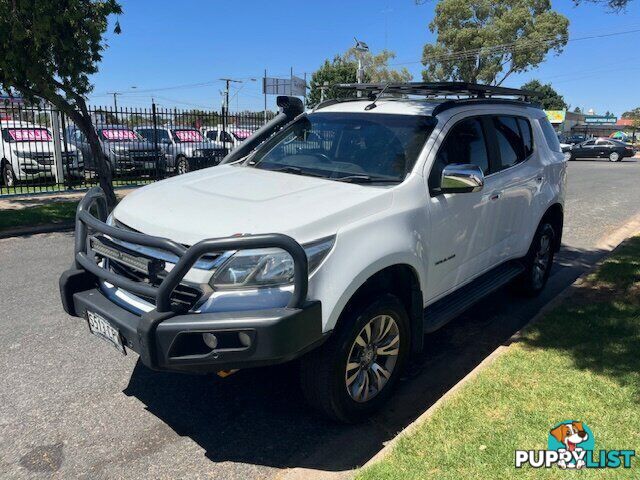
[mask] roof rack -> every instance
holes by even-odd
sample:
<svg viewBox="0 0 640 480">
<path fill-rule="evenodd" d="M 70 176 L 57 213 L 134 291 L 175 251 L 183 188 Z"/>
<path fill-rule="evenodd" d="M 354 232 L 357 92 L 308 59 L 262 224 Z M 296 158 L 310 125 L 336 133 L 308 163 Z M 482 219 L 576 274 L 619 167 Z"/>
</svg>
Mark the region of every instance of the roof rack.
<svg viewBox="0 0 640 480">
<path fill-rule="evenodd" d="M 481 99 L 507 97 L 514 97 L 522 101 L 529 102 L 532 97 L 538 97 L 537 92 L 503 87 L 462 82 L 409 82 L 405 83 L 359 83 L 337 84 L 337 88 L 364 92 L 372 99 L 384 89 L 384 93 L 412 95 L 440 98 L 452 96 Z"/>
</svg>

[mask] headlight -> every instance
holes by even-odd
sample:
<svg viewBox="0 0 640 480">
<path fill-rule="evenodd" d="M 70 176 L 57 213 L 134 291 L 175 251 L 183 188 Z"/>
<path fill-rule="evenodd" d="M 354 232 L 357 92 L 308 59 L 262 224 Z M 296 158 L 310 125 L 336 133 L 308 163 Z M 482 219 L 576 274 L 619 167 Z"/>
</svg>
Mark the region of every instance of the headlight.
<svg viewBox="0 0 640 480">
<path fill-rule="evenodd" d="M 294 263 L 292 257 L 285 251 L 275 248 L 240 250 L 229 259 L 215 274 L 210 282 L 213 288 L 233 288 L 286 285 L 293 281 L 294 271 Z M 332 247 L 336 238 L 332 236 L 307 244 L 303 246 L 308 257 L 309 274 L 315 271 Z"/>
</svg>

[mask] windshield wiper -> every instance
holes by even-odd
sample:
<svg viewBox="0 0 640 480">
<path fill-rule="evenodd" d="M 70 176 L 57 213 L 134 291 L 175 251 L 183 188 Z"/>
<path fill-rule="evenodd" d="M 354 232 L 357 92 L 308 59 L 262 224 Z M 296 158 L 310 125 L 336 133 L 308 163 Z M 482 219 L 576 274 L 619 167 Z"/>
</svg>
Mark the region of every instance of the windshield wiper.
<svg viewBox="0 0 640 480">
<path fill-rule="evenodd" d="M 343 182 L 352 183 L 366 184 L 371 183 L 398 183 L 401 181 L 398 179 L 392 179 L 361 174 L 351 175 L 336 178 L 332 178 L 332 180 Z"/>
<path fill-rule="evenodd" d="M 298 167 L 290 166 L 285 166 L 280 168 L 274 169 L 268 169 L 271 171 L 295 174 L 305 176 L 317 177 L 322 178 L 327 178 L 323 175 L 309 172 Z"/>
</svg>

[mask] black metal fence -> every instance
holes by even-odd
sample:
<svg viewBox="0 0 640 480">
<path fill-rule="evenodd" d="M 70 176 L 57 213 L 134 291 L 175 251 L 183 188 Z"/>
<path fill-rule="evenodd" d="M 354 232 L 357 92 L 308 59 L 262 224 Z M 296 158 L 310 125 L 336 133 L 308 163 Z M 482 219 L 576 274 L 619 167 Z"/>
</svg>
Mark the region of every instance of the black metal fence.
<svg viewBox="0 0 640 480">
<path fill-rule="evenodd" d="M 215 111 L 158 108 L 154 103 L 150 108 L 114 108 L 92 107 L 90 111 L 108 167 L 112 170 L 114 186 L 133 186 L 145 184 L 173 175 L 217 165 L 226 154 L 265 123 L 274 114 L 261 112 L 239 112 L 226 114 Z M 0 195 L 43 193 L 89 188 L 97 183 L 96 163 L 86 137 L 68 117 L 49 106 L 9 103 L 0 106 Z"/>
</svg>

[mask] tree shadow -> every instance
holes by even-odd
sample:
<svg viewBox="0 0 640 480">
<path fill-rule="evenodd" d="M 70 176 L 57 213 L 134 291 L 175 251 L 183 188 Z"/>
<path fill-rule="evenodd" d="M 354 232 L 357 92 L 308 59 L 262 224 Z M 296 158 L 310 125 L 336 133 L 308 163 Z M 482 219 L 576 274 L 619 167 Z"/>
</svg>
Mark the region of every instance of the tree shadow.
<svg viewBox="0 0 640 480">
<path fill-rule="evenodd" d="M 521 342 L 532 348 L 553 349 L 569 353 L 575 366 L 609 378 L 622 386 L 635 386 L 640 401 L 640 239 L 634 237 L 617 251 L 615 256 L 609 259 L 580 286 L 576 287 L 571 298 L 559 308 L 550 313 L 546 321 L 534 324 Z"/>
<path fill-rule="evenodd" d="M 124 393 L 139 399 L 147 409 L 179 434 L 190 438 L 204 449 L 208 458 L 216 463 L 224 461 L 281 468 L 299 467 L 329 471 L 344 471 L 363 465 L 389 440 L 432 405 L 491 353 L 531 320 L 546 303 L 572 282 L 606 252 L 598 250 L 581 250 L 564 248 L 558 257 L 549 285 L 540 297 L 526 300 L 511 293 L 509 287 L 496 292 L 438 331 L 425 337 L 425 350 L 409 369 L 391 400 L 380 413 L 360 425 L 340 425 L 326 420 L 307 407 L 298 385 L 296 364 L 241 371 L 225 379 L 212 376 L 199 377 L 150 371 L 139 362 Z"/>
</svg>

